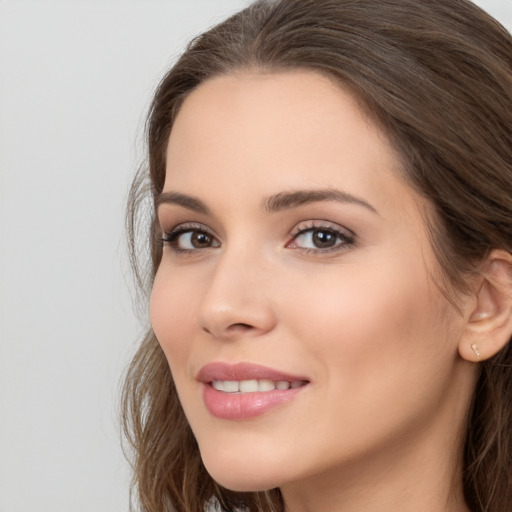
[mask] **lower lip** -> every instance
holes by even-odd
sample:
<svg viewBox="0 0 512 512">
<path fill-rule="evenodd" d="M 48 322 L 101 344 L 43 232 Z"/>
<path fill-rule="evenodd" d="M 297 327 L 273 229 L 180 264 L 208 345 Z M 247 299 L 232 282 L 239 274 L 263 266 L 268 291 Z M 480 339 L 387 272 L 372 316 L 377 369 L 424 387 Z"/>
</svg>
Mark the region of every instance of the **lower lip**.
<svg viewBox="0 0 512 512">
<path fill-rule="evenodd" d="M 250 419 L 265 414 L 270 411 L 293 400 L 307 386 L 305 385 L 295 389 L 281 390 L 277 390 L 265 392 L 243 393 L 228 393 L 216 390 L 209 384 L 205 384 L 203 391 L 203 400 L 208 410 L 213 416 L 221 419 L 236 420 Z"/>
</svg>

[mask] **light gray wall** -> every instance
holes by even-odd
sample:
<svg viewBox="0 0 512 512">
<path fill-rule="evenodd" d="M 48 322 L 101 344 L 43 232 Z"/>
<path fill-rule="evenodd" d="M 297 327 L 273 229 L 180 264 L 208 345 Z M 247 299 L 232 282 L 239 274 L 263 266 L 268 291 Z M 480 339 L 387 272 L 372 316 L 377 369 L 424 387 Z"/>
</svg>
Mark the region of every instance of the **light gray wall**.
<svg viewBox="0 0 512 512">
<path fill-rule="evenodd" d="M 139 143 L 143 117 L 152 91 L 162 73 L 191 36 L 246 4 L 247 0 L 9 0 L 0 2 L 0 512 L 111 512 L 127 510 L 128 471 L 119 447 L 116 414 L 119 380 L 141 328 L 134 316 L 124 275 L 127 270 L 123 230 L 123 209 L 129 182 L 142 153 Z M 512 28 L 512 0 L 479 0 L 480 4 Z"/>
</svg>

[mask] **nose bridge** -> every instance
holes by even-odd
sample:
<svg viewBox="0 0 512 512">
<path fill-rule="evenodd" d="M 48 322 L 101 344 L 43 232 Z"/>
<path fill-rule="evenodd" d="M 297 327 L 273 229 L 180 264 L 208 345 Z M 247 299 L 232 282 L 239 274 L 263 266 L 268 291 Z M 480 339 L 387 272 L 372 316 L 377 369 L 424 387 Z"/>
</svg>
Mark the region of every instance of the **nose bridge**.
<svg viewBox="0 0 512 512">
<path fill-rule="evenodd" d="M 275 322 L 275 313 L 271 304 L 270 295 L 271 278 L 269 265 L 261 251 L 243 244 L 224 249 L 218 256 L 211 271 L 211 278 L 198 311 L 198 324 L 205 331 L 218 338 L 230 338 L 242 332 L 246 334 L 255 335 L 267 332 L 272 328 Z"/>
</svg>

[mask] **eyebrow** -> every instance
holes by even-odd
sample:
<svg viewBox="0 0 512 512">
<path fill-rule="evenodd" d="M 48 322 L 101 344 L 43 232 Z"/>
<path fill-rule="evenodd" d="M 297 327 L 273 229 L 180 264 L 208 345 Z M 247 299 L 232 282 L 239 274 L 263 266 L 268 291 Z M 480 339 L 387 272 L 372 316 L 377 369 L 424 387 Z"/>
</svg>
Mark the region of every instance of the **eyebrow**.
<svg viewBox="0 0 512 512">
<path fill-rule="evenodd" d="M 362 199 L 346 192 L 336 189 L 328 188 L 330 189 L 306 190 L 300 190 L 287 192 L 283 192 L 270 196 L 263 201 L 263 209 L 268 212 L 272 213 L 295 208 L 311 203 L 325 201 L 332 201 L 355 204 L 362 206 L 374 213 L 378 214 L 377 210 L 370 204 Z M 198 198 L 177 192 L 163 192 L 155 199 L 155 207 L 157 208 L 162 204 L 175 204 L 196 212 L 208 215 L 211 213 L 205 203 Z"/>
<path fill-rule="evenodd" d="M 188 195 L 177 192 L 163 192 L 156 198 L 155 203 L 156 210 L 162 204 L 175 204 L 196 212 L 208 215 L 210 211 L 206 204 L 199 199 Z"/>
<path fill-rule="evenodd" d="M 301 190 L 279 193 L 264 200 L 264 209 L 269 212 L 275 212 L 295 208 L 310 203 L 324 201 L 332 201 L 355 204 L 362 206 L 374 213 L 378 214 L 377 210 L 370 204 L 362 199 L 346 192 L 336 189 L 328 188 L 330 189 L 306 190 Z"/>
</svg>

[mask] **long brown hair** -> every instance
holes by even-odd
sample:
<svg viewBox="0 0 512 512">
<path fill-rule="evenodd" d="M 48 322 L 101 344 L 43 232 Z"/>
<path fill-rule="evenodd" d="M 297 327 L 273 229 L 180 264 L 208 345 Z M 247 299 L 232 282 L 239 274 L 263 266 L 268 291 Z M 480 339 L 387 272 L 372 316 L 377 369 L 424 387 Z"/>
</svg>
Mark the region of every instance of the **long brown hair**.
<svg viewBox="0 0 512 512">
<path fill-rule="evenodd" d="M 467 273 L 495 247 L 512 253 L 512 37 L 500 24 L 467 0 L 265 0 L 255 3 L 196 38 L 163 79 L 154 96 L 147 123 L 148 159 L 135 178 L 129 199 L 128 222 L 134 268 L 141 287 L 149 290 L 161 257 L 152 201 L 162 190 L 165 177 L 165 150 L 174 119 L 185 98 L 201 83 L 210 78 L 248 69 L 269 72 L 298 68 L 316 70 L 351 90 L 385 131 L 403 158 L 406 179 L 435 205 L 436 217 L 432 225 L 432 241 L 448 285 L 463 288 Z M 198 512 L 215 503 L 219 510 L 283 511 L 279 490 L 255 493 L 237 493 L 220 488 L 205 471 L 193 436 L 181 409 L 166 359 L 151 329 L 146 335 L 128 371 L 123 394 L 124 429 L 133 449 L 134 489 L 144 512 Z M 512 353 L 510 343 L 491 360 L 483 362 L 474 400 L 469 412 L 464 452 L 464 493 L 473 512 L 504 512 L 512 509 Z M 149 234 L 150 254 L 137 255 L 137 238 L 141 231 Z M 149 216 L 140 223 L 141 212 L 149 199 Z"/>
</svg>

